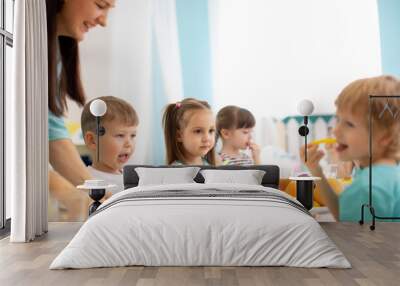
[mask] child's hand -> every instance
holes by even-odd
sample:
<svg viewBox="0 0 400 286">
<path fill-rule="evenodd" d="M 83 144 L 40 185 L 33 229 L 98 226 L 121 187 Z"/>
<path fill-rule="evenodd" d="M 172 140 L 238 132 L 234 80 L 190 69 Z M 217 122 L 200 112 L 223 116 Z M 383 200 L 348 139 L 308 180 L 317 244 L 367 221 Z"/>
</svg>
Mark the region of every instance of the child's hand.
<svg viewBox="0 0 400 286">
<path fill-rule="evenodd" d="M 261 151 L 259 146 L 255 143 L 251 141 L 250 140 L 249 147 L 250 151 L 251 149 L 252 154 L 252 158 L 254 162 L 254 164 L 259 165 L 261 162 L 260 157 Z"/>
<path fill-rule="evenodd" d="M 339 161 L 337 153 L 335 147 L 336 149 L 336 144 L 334 143 L 328 143 L 330 144 L 325 144 L 325 149 L 327 153 L 328 158 L 328 162 L 331 163 L 338 163 Z"/>
<path fill-rule="evenodd" d="M 113 193 L 109 191 L 106 191 L 105 195 L 102 199 L 101 201 L 102 203 L 113 195 Z"/>
<path fill-rule="evenodd" d="M 320 176 L 322 175 L 322 171 L 321 167 L 319 163 L 323 156 L 325 155 L 323 151 L 319 150 L 318 149 L 318 145 L 314 144 L 308 144 L 307 147 L 307 161 L 305 164 L 310 171 L 313 175 L 314 176 Z M 305 145 L 303 145 L 300 149 L 300 157 L 302 161 L 303 163 L 305 159 Z"/>
<path fill-rule="evenodd" d="M 215 158 L 215 165 L 218 166 L 223 165 L 223 162 L 220 156 L 218 155 L 216 155 Z"/>
<path fill-rule="evenodd" d="M 326 145 L 325 143 L 325 148 L 327 152 L 333 152 L 331 153 L 335 152 L 335 148 L 336 144 L 332 143 L 327 143 Z"/>
</svg>

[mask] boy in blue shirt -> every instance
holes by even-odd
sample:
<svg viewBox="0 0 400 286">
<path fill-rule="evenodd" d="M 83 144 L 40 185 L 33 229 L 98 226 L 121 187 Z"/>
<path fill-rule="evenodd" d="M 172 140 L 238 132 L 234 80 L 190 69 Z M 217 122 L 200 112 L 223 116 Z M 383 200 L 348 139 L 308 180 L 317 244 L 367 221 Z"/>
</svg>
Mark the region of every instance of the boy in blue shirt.
<svg viewBox="0 0 400 286">
<path fill-rule="evenodd" d="M 317 145 L 311 144 L 307 145 L 308 158 L 306 164 L 313 176 L 321 177 L 322 179 L 316 182 L 319 186 L 323 200 L 337 220 L 344 221 L 359 221 L 361 217 L 361 205 L 369 202 L 369 127 L 368 123 L 369 105 L 369 95 L 384 96 L 400 95 L 400 81 L 390 76 L 376 77 L 356 80 L 343 89 L 335 102 L 337 109 L 336 113 L 337 121 L 333 133 L 337 140 L 336 149 L 339 159 L 343 161 L 356 161 L 359 167 L 355 172 L 352 183 L 338 195 L 332 189 L 323 173 L 319 162 L 324 155 L 323 151 L 319 150 Z M 384 217 L 400 217 L 400 168 L 399 164 L 400 156 L 400 99 L 373 99 L 371 106 L 371 112 L 373 128 L 372 149 L 372 200 L 376 215 Z M 371 220 L 370 211 L 365 209 L 366 220 Z M 300 156 L 304 162 L 304 145 L 300 150 Z"/>
</svg>

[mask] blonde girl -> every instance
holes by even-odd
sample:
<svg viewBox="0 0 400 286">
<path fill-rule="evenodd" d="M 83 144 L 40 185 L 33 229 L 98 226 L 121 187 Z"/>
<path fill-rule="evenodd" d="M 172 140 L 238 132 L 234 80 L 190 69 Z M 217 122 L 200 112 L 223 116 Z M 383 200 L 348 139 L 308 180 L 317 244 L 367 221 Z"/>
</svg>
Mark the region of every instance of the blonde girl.
<svg viewBox="0 0 400 286">
<path fill-rule="evenodd" d="M 215 152 L 214 148 L 215 142 L 215 119 L 210 107 L 206 101 L 202 101 L 192 98 L 187 98 L 179 102 L 167 105 L 163 117 L 164 138 L 165 138 L 167 160 L 167 164 L 178 165 L 215 165 Z"/>
</svg>

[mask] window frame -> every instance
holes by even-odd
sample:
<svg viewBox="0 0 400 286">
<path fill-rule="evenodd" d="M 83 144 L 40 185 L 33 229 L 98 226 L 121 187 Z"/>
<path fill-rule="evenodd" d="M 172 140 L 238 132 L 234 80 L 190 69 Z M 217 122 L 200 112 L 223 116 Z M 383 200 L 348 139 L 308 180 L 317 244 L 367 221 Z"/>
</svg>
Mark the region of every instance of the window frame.
<svg viewBox="0 0 400 286">
<path fill-rule="evenodd" d="M 6 71 L 7 53 L 6 55 L 7 46 L 13 49 L 13 33 L 6 30 L 6 23 L 7 17 L 14 17 L 15 0 L 1 0 L 0 7 L 1 11 L 0 32 L 0 57 L 1 61 L 0 74 L 0 237 L 7 235 L 10 231 L 10 225 L 11 219 L 6 217 L 7 214 L 6 207 L 5 168 L 6 165 L 5 160 L 5 139 L 6 119 L 5 115 L 6 97 Z M 6 1 L 12 1 L 12 15 L 6 15 Z M 11 28 L 12 32 L 14 27 Z"/>
</svg>

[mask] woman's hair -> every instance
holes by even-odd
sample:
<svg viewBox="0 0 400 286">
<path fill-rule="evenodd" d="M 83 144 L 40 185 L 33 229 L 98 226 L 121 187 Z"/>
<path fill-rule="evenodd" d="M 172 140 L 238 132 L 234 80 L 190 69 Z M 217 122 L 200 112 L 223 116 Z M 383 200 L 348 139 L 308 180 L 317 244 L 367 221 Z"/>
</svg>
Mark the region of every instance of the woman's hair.
<svg viewBox="0 0 400 286">
<path fill-rule="evenodd" d="M 361 79 L 354 81 L 345 87 L 336 99 L 335 104 L 338 110 L 347 110 L 362 117 L 366 127 L 368 128 L 368 124 L 369 108 L 371 109 L 371 117 L 374 130 L 385 131 L 392 136 L 392 140 L 385 151 L 383 155 L 386 158 L 400 159 L 400 98 L 380 98 L 372 99 L 370 107 L 369 106 L 369 96 L 400 96 L 400 81 L 391 76 L 385 75 L 381 76 Z"/>
<path fill-rule="evenodd" d="M 185 154 L 183 144 L 177 140 L 178 135 L 178 131 L 182 131 L 187 125 L 191 116 L 192 116 L 191 112 L 198 110 L 211 110 L 210 106 L 206 101 L 202 101 L 192 98 L 187 98 L 179 102 L 167 105 L 163 115 L 163 119 L 162 119 L 164 131 L 164 137 L 166 146 L 167 164 L 170 164 L 176 160 L 183 161 L 185 160 Z M 205 158 L 210 165 L 215 165 L 215 146 L 206 154 Z"/>
<path fill-rule="evenodd" d="M 104 96 L 95 99 L 101 99 L 107 104 L 107 110 L 105 114 L 101 117 L 101 122 L 110 122 L 115 120 L 127 126 L 137 126 L 139 123 L 139 119 L 137 114 L 134 108 L 129 103 L 122 99 L 112 96 Z M 81 125 L 83 137 L 88 131 L 95 132 L 96 130 L 96 118 L 90 111 L 90 106 L 91 102 L 95 100 L 94 98 L 84 106 L 81 116 Z"/>
<path fill-rule="evenodd" d="M 221 137 L 221 129 L 232 129 L 249 128 L 253 128 L 256 123 L 255 119 L 252 113 L 248 110 L 237 106 L 230 105 L 224 107 L 219 111 L 217 115 L 216 124 L 217 134 Z"/>
<path fill-rule="evenodd" d="M 57 116 L 62 116 L 67 109 L 67 104 L 66 100 L 67 96 L 81 106 L 83 106 L 85 102 L 85 96 L 80 76 L 79 54 L 78 43 L 75 39 L 69 37 L 61 36 L 57 37 L 57 14 L 62 10 L 65 0 L 46 0 L 47 26 L 48 50 L 48 108 Z M 61 57 L 62 67 L 60 82 L 60 86 L 58 86 L 57 61 L 57 40 L 58 42 Z"/>
</svg>

